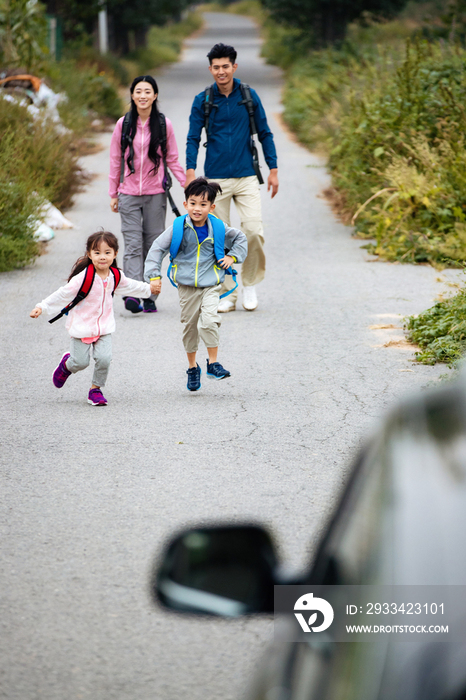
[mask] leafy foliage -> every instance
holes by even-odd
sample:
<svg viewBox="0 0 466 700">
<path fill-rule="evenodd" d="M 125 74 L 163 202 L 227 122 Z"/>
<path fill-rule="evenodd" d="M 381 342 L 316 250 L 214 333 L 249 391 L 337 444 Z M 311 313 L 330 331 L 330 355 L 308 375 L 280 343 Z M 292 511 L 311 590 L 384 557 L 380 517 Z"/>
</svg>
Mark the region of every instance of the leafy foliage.
<svg viewBox="0 0 466 700">
<path fill-rule="evenodd" d="M 364 13 L 371 12 L 381 16 L 389 16 L 395 14 L 406 4 L 406 0 L 353 0 L 349 2 L 345 0 L 262 0 L 264 5 L 270 13 L 273 20 L 298 28 L 302 32 L 312 36 L 312 40 L 315 46 L 328 44 L 340 41 L 345 37 L 349 23 L 361 17 Z"/>
<path fill-rule="evenodd" d="M 46 29 L 46 25 L 41 6 L 37 0 L 0 0 L 0 63 L 9 67 L 23 66 L 29 71 L 42 62 L 44 56 Z"/>
<path fill-rule="evenodd" d="M 466 351 L 466 288 L 462 288 L 458 294 L 446 300 L 437 303 L 431 308 L 425 311 L 416 317 L 409 317 L 406 321 L 405 326 L 409 340 L 420 346 L 421 350 L 416 355 L 417 360 L 425 364 L 434 364 L 438 362 L 444 362 L 450 365 L 454 364 L 463 357 Z"/>
<path fill-rule="evenodd" d="M 350 41 L 340 50 L 314 52 L 291 68 L 285 95 L 285 120 L 309 147 L 318 146 L 328 153 L 334 184 L 343 193 L 347 206 L 356 216 L 355 221 L 359 235 L 376 240 L 368 245 L 370 251 L 390 260 L 410 262 L 430 262 L 438 265 L 459 264 L 466 259 L 466 162 L 463 136 L 466 126 L 466 51 L 457 46 L 408 40 L 404 46 L 381 47 L 370 45 L 357 49 Z"/>
</svg>

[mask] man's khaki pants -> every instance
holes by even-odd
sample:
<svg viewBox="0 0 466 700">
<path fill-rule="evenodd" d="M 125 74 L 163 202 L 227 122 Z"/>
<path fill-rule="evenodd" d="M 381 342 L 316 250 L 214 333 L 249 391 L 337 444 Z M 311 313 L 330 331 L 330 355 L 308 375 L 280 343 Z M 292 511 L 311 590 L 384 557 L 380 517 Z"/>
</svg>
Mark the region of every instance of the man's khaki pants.
<svg viewBox="0 0 466 700">
<path fill-rule="evenodd" d="M 230 225 L 230 204 L 233 199 L 241 220 L 240 228 L 246 235 L 248 242 L 248 255 L 242 265 L 241 277 L 243 286 L 247 287 L 258 284 L 264 279 L 265 271 L 264 237 L 263 232 L 259 183 L 256 175 L 241 178 L 215 179 L 220 185 L 222 189 L 222 194 L 217 196 L 215 214 L 228 225 Z M 234 284 L 232 276 L 227 275 L 221 289 L 221 294 L 233 288 Z M 238 293 L 238 289 L 226 298 L 236 304 Z"/>
</svg>

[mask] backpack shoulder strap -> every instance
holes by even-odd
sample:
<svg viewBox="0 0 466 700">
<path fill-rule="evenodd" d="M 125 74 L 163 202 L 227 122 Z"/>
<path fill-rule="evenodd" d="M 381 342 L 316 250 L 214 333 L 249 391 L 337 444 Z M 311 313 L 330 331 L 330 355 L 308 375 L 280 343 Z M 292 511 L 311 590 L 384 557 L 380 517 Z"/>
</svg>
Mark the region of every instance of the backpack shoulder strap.
<svg viewBox="0 0 466 700">
<path fill-rule="evenodd" d="M 214 88 L 213 84 L 205 88 L 204 95 L 204 101 L 203 105 L 204 115 L 204 125 L 206 137 L 206 142 L 202 145 L 207 148 L 208 137 L 209 139 L 210 120 L 210 116 L 213 108 L 218 106 L 214 104 Z"/>
<path fill-rule="evenodd" d="M 177 285 L 172 278 L 172 274 L 173 262 L 179 251 L 184 233 L 184 223 L 187 215 L 179 216 L 174 220 L 173 225 L 172 240 L 170 246 L 170 262 L 167 271 L 167 276 L 173 286 L 177 287 Z"/>
<path fill-rule="evenodd" d="M 65 315 L 81 301 L 88 296 L 95 278 L 95 267 L 90 261 L 85 271 L 85 272 L 82 284 L 75 298 L 65 307 L 61 311 L 58 315 L 49 321 L 49 323 L 53 323 L 64 315 Z"/>
<path fill-rule="evenodd" d="M 114 294 L 121 280 L 121 272 L 117 267 L 112 265 L 111 267 L 110 265 L 110 269 L 113 274 L 114 278 L 114 288 L 112 292 L 112 296 L 114 296 Z"/>
<path fill-rule="evenodd" d="M 172 240 L 170 246 L 170 260 L 174 259 L 178 253 L 180 248 L 183 236 L 184 230 L 184 226 L 185 220 L 187 215 L 176 217 L 173 223 L 173 229 Z"/>
<path fill-rule="evenodd" d="M 211 223 L 213 231 L 214 245 L 214 251 L 215 257 L 217 261 L 223 258 L 225 254 L 225 226 L 224 222 L 220 219 L 216 217 L 209 213 L 208 217 Z"/>
<path fill-rule="evenodd" d="M 250 86 L 248 84 L 241 82 L 239 87 L 241 92 L 242 98 L 242 102 L 245 106 L 247 110 L 249 118 L 251 135 L 257 134 L 257 129 L 255 121 L 254 110 L 254 103 L 252 98 Z"/>
</svg>

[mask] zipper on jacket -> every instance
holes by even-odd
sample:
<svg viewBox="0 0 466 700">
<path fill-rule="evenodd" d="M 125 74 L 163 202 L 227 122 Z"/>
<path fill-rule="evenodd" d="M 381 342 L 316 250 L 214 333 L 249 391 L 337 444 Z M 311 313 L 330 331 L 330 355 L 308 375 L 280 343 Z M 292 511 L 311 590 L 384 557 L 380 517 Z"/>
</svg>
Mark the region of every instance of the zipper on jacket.
<svg viewBox="0 0 466 700">
<path fill-rule="evenodd" d="M 97 323 L 97 329 L 98 331 L 97 336 L 98 334 L 100 338 L 100 319 L 102 318 L 104 310 L 105 299 L 105 295 L 106 289 L 104 284 L 103 283 L 103 279 L 101 282 L 103 290 L 102 300 L 101 311 L 100 315 L 98 316 Z"/>
<path fill-rule="evenodd" d="M 194 286 L 197 287 L 198 275 L 198 268 L 199 264 L 201 247 L 204 242 L 209 240 L 213 242 L 213 238 L 208 237 L 203 240 L 202 243 L 198 243 L 197 258 L 196 263 L 195 278 L 195 282 Z M 197 232 L 196 235 L 197 237 Z"/>
<path fill-rule="evenodd" d="M 141 154 L 140 175 L 140 195 L 142 195 L 142 177 L 143 169 L 144 147 L 144 125 L 142 125 L 141 133 Z M 142 124 L 142 120 L 141 123 Z"/>
</svg>

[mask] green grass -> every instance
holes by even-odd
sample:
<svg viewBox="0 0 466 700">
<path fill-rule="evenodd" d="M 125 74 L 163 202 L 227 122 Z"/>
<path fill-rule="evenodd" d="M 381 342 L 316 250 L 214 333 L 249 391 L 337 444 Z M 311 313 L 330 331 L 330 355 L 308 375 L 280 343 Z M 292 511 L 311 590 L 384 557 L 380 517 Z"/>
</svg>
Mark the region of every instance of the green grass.
<svg viewBox="0 0 466 700">
<path fill-rule="evenodd" d="M 406 319 L 405 327 L 409 340 L 420 347 L 421 351 L 416 353 L 416 359 L 420 362 L 425 364 L 446 363 L 450 366 L 455 365 L 464 355 L 466 351 L 466 288 L 463 288 L 455 295 L 445 300 L 437 302 L 432 308 L 426 310 L 416 317 L 412 316 Z"/>
</svg>

